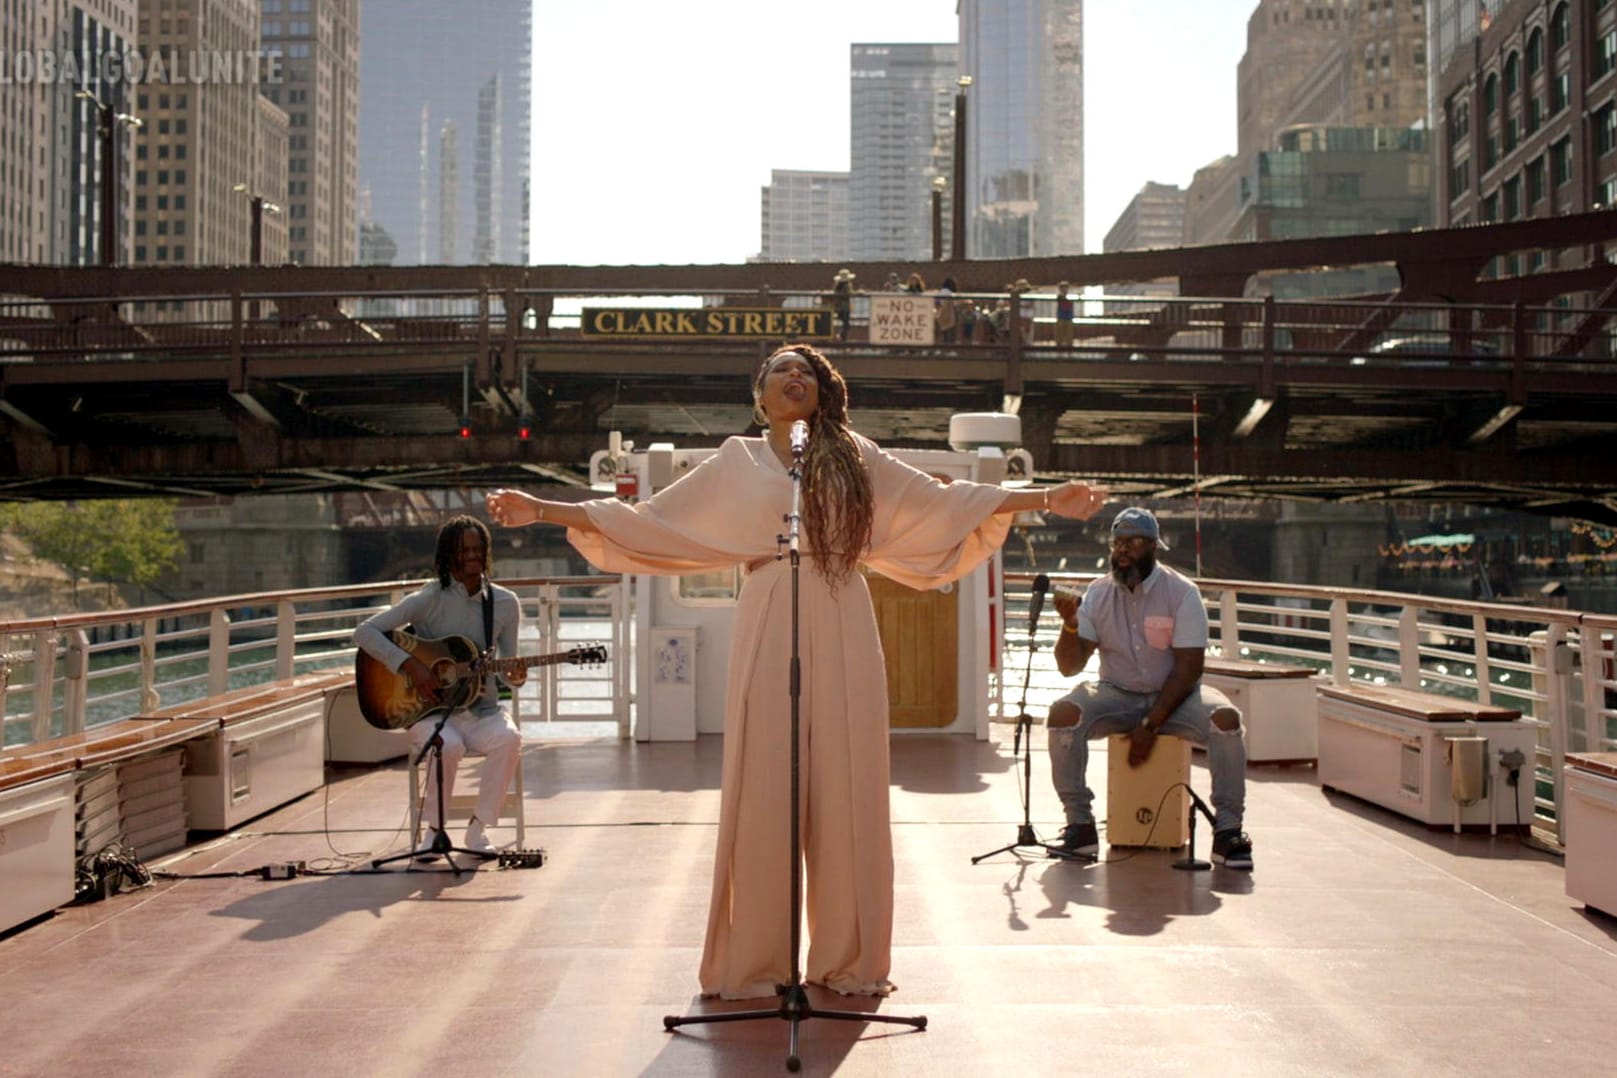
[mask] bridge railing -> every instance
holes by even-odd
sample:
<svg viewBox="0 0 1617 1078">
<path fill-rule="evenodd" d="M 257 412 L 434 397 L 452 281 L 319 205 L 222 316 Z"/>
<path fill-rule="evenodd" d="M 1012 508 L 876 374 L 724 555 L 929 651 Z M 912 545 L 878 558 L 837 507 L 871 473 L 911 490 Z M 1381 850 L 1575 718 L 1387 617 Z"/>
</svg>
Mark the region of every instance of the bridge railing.
<svg viewBox="0 0 1617 1078">
<path fill-rule="evenodd" d="M 172 704 L 310 672 L 353 667 L 353 628 L 373 613 L 394 603 L 422 582 L 397 582 L 238 595 L 218 599 L 0 623 L 0 748 L 73 733 Z M 521 577 L 505 582 L 517 593 L 527 615 L 522 654 L 541 648 L 548 652 L 595 644 L 607 645 L 607 663 L 596 666 L 550 665 L 537 667 L 514 700 L 521 722 L 561 725 L 579 721 L 613 724 L 622 736 L 628 735 L 630 676 L 627 606 L 620 577 Z"/>
<path fill-rule="evenodd" d="M 1395 685 L 1518 710 L 1538 727 L 1538 748 L 1534 762 L 1535 825 L 1558 836 L 1564 823 L 1562 766 L 1566 752 L 1617 752 L 1617 617 L 1506 604 L 1462 601 L 1396 593 L 1205 579 L 1199 582 L 1210 618 L 1210 653 L 1253 661 L 1313 667 L 1335 684 Z M 1004 654 L 989 710 L 1002 718 L 1015 716 L 1027 661 L 1025 629 L 1032 574 L 1007 573 Z M 1047 616 L 1038 628 L 1028 695 L 1030 713 L 1040 717 L 1070 686 L 1049 657 L 1060 625 Z M 1091 575 L 1050 574 L 1054 585 L 1080 589 L 1095 578 Z"/>
<path fill-rule="evenodd" d="M 1060 326 L 1053 292 L 966 293 L 933 299 L 962 311 L 951 345 L 964 350 L 1015 345 L 1075 359 L 1230 360 L 1373 367 L 1530 364 L 1547 370 L 1593 359 L 1605 365 L 1614 353 L 1609 310 L 1584 307 L 1411 303 L 1382 300 L 1286 300 L 1250 298 L 1105 296 L 1077 298 L 1071 327 Z M 0 361 L 30 358 L 144 358 L 220 354 L 272 354 L 290 347 L 452 347 L 481 351 L 505 342 L 538 349 L 549 344 L 623 346 L 623 338 L 592 339 L 582 334 L 576 314 L 580 304 L 827 306 L 826 291 L 694 292 L 650 289 L 591 295 L 553 290 L 455 290 L 334 293 L 271 291 L 41 301 L 30 298 L 0 298 Z M 854 295 L 852 344 L 901 350 L 912 346 L 871 344 L 866 328 L 871 292 Z M 966 307 L 976 312 L 969 328 L 961 323 Z"/>
</svg>

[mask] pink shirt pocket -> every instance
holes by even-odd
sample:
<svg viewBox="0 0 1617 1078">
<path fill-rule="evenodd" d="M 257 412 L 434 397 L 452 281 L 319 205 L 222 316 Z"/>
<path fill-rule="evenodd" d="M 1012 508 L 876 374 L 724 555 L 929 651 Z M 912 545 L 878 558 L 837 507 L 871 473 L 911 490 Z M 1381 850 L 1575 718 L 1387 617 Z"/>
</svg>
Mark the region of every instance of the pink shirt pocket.
<svg viewBox="0 0 1617 1078">
<path fill-rule="evenodd" d="M 1165 650 L 1171 647 L 1174 625 L 1174 618 L 1166 616 L 1149 616 L 1144 619 L 1144 632 L 1146 641 L 1150 647 L 1160 650 Z"/>
</svg>

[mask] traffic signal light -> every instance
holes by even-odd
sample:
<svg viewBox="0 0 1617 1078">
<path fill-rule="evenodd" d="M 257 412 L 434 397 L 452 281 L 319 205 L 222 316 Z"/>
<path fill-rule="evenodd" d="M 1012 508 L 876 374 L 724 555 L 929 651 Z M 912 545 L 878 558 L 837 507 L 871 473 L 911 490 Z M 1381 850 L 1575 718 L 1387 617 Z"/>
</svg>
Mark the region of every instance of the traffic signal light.
<svg viewBox="0 0 1617 1078">
<path fill-rule="evenodd" d="M 473 430 L 471 421 L 469 417 L 462 417 L 459 424 L 458 431 L 459 438 L 464 439 L 471 439 Z"/>
<path fill-rule="evenodd" d="M 532 430 L 531 425 L 527 420 L 523 420 L 517 427 L 517 436 L 519 440 L 526 441 L 530 440 L 532 435 Z"/>
</svg>

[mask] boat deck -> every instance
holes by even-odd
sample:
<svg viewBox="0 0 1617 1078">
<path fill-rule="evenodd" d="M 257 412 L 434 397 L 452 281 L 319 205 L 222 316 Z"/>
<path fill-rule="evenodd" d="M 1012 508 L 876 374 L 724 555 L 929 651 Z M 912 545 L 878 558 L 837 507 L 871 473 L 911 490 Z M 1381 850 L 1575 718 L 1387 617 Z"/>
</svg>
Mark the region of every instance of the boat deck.
<svg viewBox="0 0 1617 1078">
<path fill-rule="evenodd" d="M 1255 842 L 1256 871 L 1175 872 L 1176 851 L 1109 851 L 1112 862 L 1086 866 L 1004 854 L 973 866 L 970 858 L 1016 839 L 1021 808 L 1008 726 L 987 743 L 945 736 L 894 738 L 893 815 L 896 856 L 895 995 L 879 1002 L 809 994 L 816 1005 L 928 1017 L 927 1030 L 815 1018 L 801 1026 L 804 1074 L 969 1074 L 1588 1074 L 1611 1065 L 1610 1019 L 1617 992 L 1617 921 L 1566 898 L 1561 863 L 1512 835 L 1452 835 L 1319 788 L 1311 768 L 1251 768 L 1246 825 Z M 783 1074 L 789 1024 L 777 1019 L 663 1029 L 662 1016 L 757 1006 L 698 1001 L 695 978 L 707 907 L 722 743 L 710 736 L 693 743 L 529 742 L 524 753 L 530 845 L 546 849 L 541 870 L 401 871 L 266 880 L 236 877 L 170 881 L 60 913 L 0 938 L 6 1017 L 0 1075 L 739 1075 Z M 339 854 L 376 856 L 405 847 L 403 763 L 332 772 L 330 785 L 229 835 L 157 862 L 178 873 L 230 872 L 288 859 L 335 866 Z M 1047 836 L 1057 828 L 1041 732 L 1033 761 L 1034 824 Z M 1097 742 L 1089 767 L 1104 798 L 1105 744 Z M 1200 759 L 1194 785 L 1209 788 Z"/>
</svg>

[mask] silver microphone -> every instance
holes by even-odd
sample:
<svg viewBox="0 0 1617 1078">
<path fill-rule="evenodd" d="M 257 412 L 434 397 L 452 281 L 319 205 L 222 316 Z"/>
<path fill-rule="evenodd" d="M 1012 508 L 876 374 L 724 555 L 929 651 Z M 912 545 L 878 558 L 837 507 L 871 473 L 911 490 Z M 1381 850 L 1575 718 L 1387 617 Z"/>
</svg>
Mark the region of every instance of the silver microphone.
<svg viewBox="0 0 1617 1078">
<path fill-rule="evenodd" d="M 797 456 L 802 455 L 806 450 L 809 438 L 809 430 L 807 422 L 803 420 L 797 420 L 792 423 L 790 430 L 790 451 Z"/>
</svg>

